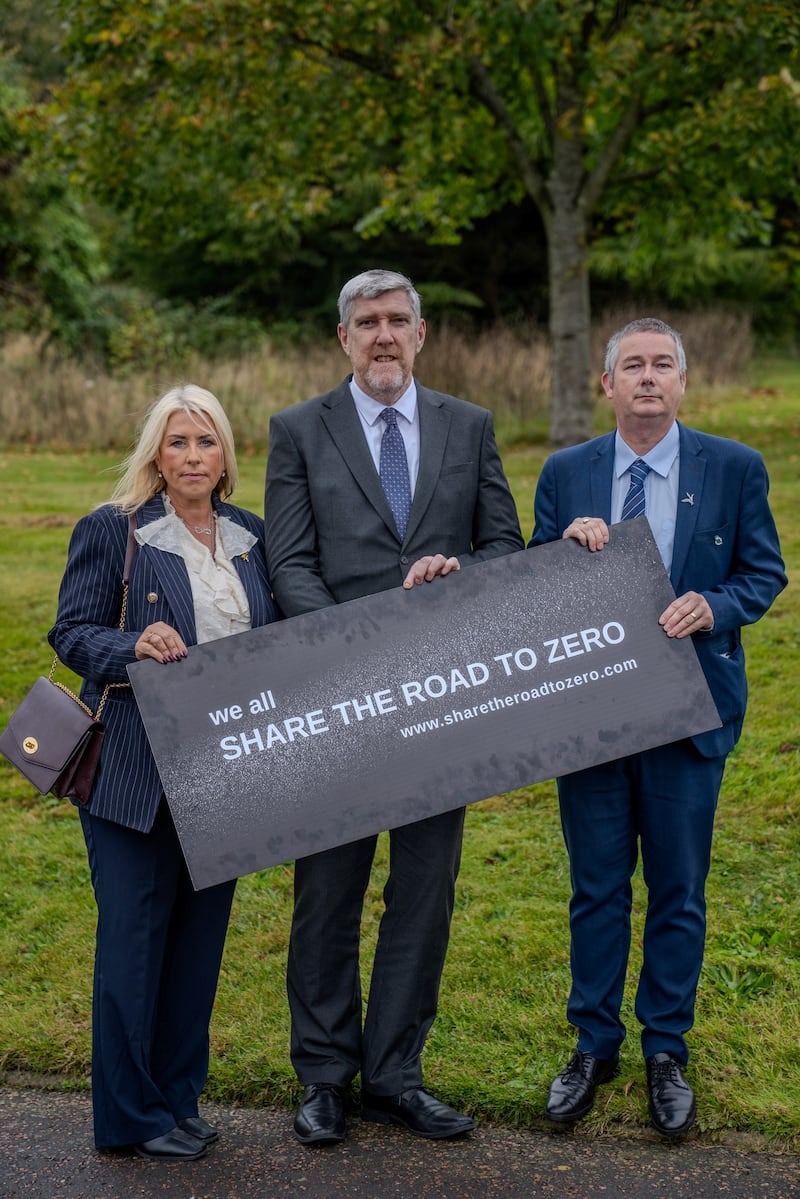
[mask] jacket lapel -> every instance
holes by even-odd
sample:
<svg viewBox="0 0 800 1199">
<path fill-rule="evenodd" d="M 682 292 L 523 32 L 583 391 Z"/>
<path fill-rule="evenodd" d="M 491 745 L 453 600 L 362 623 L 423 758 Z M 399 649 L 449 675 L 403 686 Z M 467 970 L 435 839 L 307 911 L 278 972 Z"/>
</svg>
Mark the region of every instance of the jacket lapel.
<svg viewBox="0 0 800 1199">
<path fill-rule="evenodd" d="M 700 443 L 690 430 L 679 424 L 680 444 L 680 456 L 678 497 L 670 577 L 675 586 L 682 574 L 691 542 L 695 532 L 701 504 L 707 464 Z"/>
<path fill-rule="evenodd" d="M 187 641 L 196 642 L 196 629 L 191 587 L 187 569 L 182 557 L 140 545 L 135 552 L 144 557 L 158 579 L 162 593 L 174 615 L 178 629 Z M 140 509 L 137 518 L 137 525 L 142 526 L 160 518 L 165 514 L 162 498 L 158 494 Z"/>
<path fill-rule="evenodd" d="M 405 537 L 407 541 L 416 529 L 427 510 L 440 476 L 450 425 L 450 415 L 436 396 L 427 389 L 417 384 L 417 399 L 420 433 L 420 454 L 418 474 Z"/>
<path fill-rule="evenodd" d="M 240 555 L 234 559 L 234 566 L 247 595 L 251 617 L 251 627 L 255 628 L 270 622 L 267 600 L 269 590 L 265 572 L 260 571 L 260 564 L 254 553 L 245 562 Z"/>
<path fill-rule="evenodd" d="M 322 419 L 328 432 L 339 451 L 343 463 L 367 499 L 374 507 L 392 533 L 397 536 L 393 516 L 373 461 L 350 390 L 348 380 L 327 398 L 322 413 Z"/>
<path fill-rule="evenodd" d="M 589 482 L 591 494 L 591 512 L 601 517 L 610 524 L 611 512 L 612 477 L 614 459 L 614 447 L 615 431 L 599 440 L 589 462 Z"/>
</svg>

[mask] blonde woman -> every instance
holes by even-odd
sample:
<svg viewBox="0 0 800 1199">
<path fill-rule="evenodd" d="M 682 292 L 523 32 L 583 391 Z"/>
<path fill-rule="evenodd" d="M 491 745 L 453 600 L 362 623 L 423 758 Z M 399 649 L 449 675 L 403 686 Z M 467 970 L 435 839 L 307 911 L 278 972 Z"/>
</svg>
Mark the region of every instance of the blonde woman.
<svg viewBox="0 0 800 1199">
<path fill-rule="evenodd" d="M 206 1081 L 209 1050 L 208 1031 L 235 882 L 193 891 L 154 760 L 130 688 L 112 689 L 102 717 L 107 731 L 91 800 L 80 811 L 98 911 L 94 981 L 92 1086 L 95 1143 L 105 1149 L 127 1146 L 146 1158 L 173 1161 L 201 1158 L 218 1132 L 198 1115 L 198 1097 Z M 150 657 L 167 669 L 179 669 L 189 646 L 268 623 L 277 618 L 266 574 L 261 518 L 226 502 L 238 479 L 231 426 L 217 398 L 204 389 L 190 384 L 169 391 L 151 407 L 111 500 L 80 520 L 73 533 L 50 642 L 62 661 L 83 678 L 82 699 L 94 710 L 107 683 L 127 683 L 126 666 Z M 130 516 L 135 517 L 135 550 L 130 576 L 125 629 L 118 627 Z"/>
</svg>

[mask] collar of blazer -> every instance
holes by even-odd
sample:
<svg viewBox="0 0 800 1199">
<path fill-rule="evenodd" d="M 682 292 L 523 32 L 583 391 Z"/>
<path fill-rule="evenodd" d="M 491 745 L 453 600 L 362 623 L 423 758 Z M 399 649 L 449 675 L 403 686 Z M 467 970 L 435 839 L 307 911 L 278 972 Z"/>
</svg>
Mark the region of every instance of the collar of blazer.
<svg viewBox="0 0 800 1199">
<path fill-rule="evenodd" d="M 396 535 L 393 517 L 363 433 L 347 379 L 333 391 L 322 397 L 322 418 L 345 463 L 364 494 L 382 518 L 388 529 Z M 440 474 L 451 418 L 443 397 L 416 382 L 417 403 L 420 425 L 420 463 L 404 543 L 410 539 L 429 503 Z"/>
<path fill-rule="evenodd" d="M 158 579 L 161 592 L 174 613 L 179 629 L 186 640 L 193 645 L 197 640 L 191 586 L 184 559 L 144 546 L 139 546 L 136 552 L 144 555 Z M 275 619 L 275 612 L 271 605 L 262 554 L 255 545 L 245 560 L 240 556 L 233 557 L 233 564 L 248 596 L 253 628 Z M 164 505 L 159 493 L 139 509 L 136 522 L 142 526 L 164 516 Z M 238 519 L 236 509 L 212 494 L 212 505 L 217 515 L 227 517 L 237 523 L 245 523 Z"/>
<path fill-rule="evenodd" d="M 694 430 L 677 422 L 680 436 L 679 498 L 688 495 L 694 497 L 691 505 L 678 502 L 675 520 L 675 530 L 670 578 L 675 586 L 681 577 L 698 519 L 708 459 L 701 436 Z M 590 465 L 592 498 L 594 509 L 610 519 L 611 474 L 613 469 L 615 430 L 596 439 Z"/>
</svg>

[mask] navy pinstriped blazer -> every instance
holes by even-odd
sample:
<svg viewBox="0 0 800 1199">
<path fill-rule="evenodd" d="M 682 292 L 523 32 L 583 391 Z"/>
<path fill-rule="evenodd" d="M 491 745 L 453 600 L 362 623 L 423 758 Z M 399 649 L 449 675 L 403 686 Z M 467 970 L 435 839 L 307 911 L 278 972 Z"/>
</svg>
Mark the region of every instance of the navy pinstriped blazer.
<svg viewBox="0 0 800 1199">
<path fill-rule="evenodd" d="M 82 518 L 73 530 L 65 573 L 61 584 L 56 622 L 47 637 L 61 660 L 85 680 L 80 691 L 84 702 L 95 711 L 106 683 L 128 683 L 126 667 L 135 661 L 134 647 L 144 627 L 160 620 L 175 628 L 189 646 L 197 643 L 191 585 L 183 558 L 148 546 L 137 545 L 130 577 L 125 631 L 119 629 L 123 571 L 128 535 L 128 517 L 108 504 Z M 100 763 L 89 806 L 93 814 L 146 833 L 152 827 L 163 788 L 130 687 L 111 690 L 102 718 L 106 730 Z M 234 564 L 248 597 L 253 628 L 278 619 L 267 577 L 263 546 L 263 522 L 256 514 L 229 504 L 215 502 L 215 511 L 248 529 L 257 539 L 246 559 L 235 557 Z M 138 527 L 165 515 L 160 494 L 149 501 L 135 514 Z M 179 664 L 164 664 L 163 669 L 179 668 Z"/>
</svg>

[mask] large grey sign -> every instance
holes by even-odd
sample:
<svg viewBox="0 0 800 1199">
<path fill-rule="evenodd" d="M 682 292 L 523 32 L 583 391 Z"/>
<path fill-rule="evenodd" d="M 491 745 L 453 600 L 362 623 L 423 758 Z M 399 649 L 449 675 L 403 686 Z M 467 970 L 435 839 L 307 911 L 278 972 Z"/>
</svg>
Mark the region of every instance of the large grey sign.
<svg viewBox="0 0 800 1199">
<path fill-rule="evenodd" d="M 171 665 L 139 662 L 128 669 L 195 888 L 212 884 L 539 781 L 717 727 L 720 722 L 690 640 L 667 639 L 656 619 L 674 596 L 645 518 L 615 526 L 606 549 L 592 555 L 573 541 L 562 541 L 476 565 L 408 592 L 400 588 L 325 609 L 190 649 L 187 659 Z"/>
</svg>

